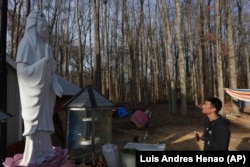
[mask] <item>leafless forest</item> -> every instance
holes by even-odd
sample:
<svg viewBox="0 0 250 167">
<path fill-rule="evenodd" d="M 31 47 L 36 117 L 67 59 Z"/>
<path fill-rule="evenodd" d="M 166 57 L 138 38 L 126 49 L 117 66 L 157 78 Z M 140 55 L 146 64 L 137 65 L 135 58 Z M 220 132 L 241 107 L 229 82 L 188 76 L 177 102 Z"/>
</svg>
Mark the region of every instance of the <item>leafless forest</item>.
<svg viewBox="0 0 250 167">
<path fill-rule="evenodd" d="M 7 46 L 7 54 L 15 60 L 18 44 L 24 33 L 26 16 L 33 10 L 43 10 L 49 23 L 49 42 L 54 50 L 54 56 L 57 63 L 58 74 L 82 88 L 88 85 L 93 85 L 99 91 L 115 103 L 128 103 L 132 106 L 140 103 L 146 106 L 155 102 L 168 102 L 170 112 L 176 112 L 176 105 L 180 103 L 182 115 L 186 115 L 188 102 L 192 101 L 196 104 L 201 104 L 206 96 L 218 96 L 224 101 L 231 99 L 224 91 L 224 87 L 239 88 L 250 88 L 249 57 L 250 47 L 249 43 L 250 37 L 250 0 L 244 0 L 8 0 L 8 9 Z"/>
</svg>

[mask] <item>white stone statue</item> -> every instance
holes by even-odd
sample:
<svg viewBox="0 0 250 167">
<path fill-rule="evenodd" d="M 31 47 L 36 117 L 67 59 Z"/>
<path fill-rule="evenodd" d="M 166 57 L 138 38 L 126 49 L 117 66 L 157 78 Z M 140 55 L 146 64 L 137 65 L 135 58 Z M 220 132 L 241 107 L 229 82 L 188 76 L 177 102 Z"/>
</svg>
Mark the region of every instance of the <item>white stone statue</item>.
<svg viewBox="0 0 250 167">
<path fill-rule="evenodd" d="M 42 11 L 32 11 L 27 18 L 25 33 L 18 47 L 16 62 L 17 64 L 17 73 L 21 102 L 21 111 L 24 124 L 24 131 L 23 136 L 25 136 L 25 148 L 22 161 L 20 165 L 26 166 L 29 164 L 38 164 L 44 162 L 48 158 L 54 156 L 55 152 L 52 145 L 51 139 L 51 135 L 54 131 L 53 118 L 53 114 L 56 95 L 61 97 L 62 93 L 62 89 L 57 80 L 55 73 L 55 66 L 52 51 L 47 41 L 47 23 L 45 15 Z"/>
</svg>

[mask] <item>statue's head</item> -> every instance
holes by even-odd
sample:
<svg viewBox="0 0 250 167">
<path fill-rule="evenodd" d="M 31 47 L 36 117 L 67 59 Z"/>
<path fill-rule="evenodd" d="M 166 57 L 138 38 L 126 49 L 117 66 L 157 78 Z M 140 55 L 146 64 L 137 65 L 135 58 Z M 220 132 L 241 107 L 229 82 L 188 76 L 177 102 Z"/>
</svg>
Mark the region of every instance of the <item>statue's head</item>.
<svg viewBox="0 0 250 167">
<path fill-rule="evenodd" d="M 43 38 L 47 38 L 47 28 L 48 24 L 47 23 L 46 18 L 43 12 L 38 10 L 39 11 L 33 11 L 28 15 L 26 23 L 26 32 L 36 33 L 37 36 Z"/>
</svg>

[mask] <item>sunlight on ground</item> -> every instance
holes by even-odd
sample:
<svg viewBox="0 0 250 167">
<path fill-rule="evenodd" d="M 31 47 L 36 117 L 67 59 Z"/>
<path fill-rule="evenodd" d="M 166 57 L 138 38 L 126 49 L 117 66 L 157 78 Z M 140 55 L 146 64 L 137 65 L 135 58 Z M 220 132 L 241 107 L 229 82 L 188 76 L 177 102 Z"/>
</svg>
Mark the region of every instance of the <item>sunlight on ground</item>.
<svg viewBox="0 0 250 167">
<path fill-rule="evenodd" d="M 171 134 L 166 137 L 160 140 L 162 141 L 166 141 L 174 137 L 176 134 L 172 133 L 174 134 Z"/>
<path fill-rule="evenodd" d="M 180 150 L 190 151 L 203 150 L 204 141 L 196 141 L 192 130 L 203 131 L 203 117 L 180 117 L 177 115 L 169 115 L 160 111 L 154 113 L 153 119 L 151 119 L 149 132 L 145 134 L 145 130 L 139 130 L 132 127 L 128 128 L 130 124 L 128 118 L 121 121 L 121 119 L 114 119 L 114 125 L 115 129 L 113 132 L 113 142 L 117 143 L 121 149 L 127 142 L 133 142 L 134 137 L 138 137 L 140 143 L 141 142 L 151 144 L 166 144 L 166 150 L 171 150 L 175 151 Z M 230 127 L 231 131 L 231 137 L 229 147 L 229 151 L 244 150 L 250 151 L 250 114 L 243 114 L 239 117 L 233 116 L 234 115 L 227 116 L 231 123 Z"/>
<path fill-rule="evenodd" d="M 184 141 L 192 139 L 195 140 L 194 137 L 193 131 L 192 133 L 189 133 L 183 136 L 172 142 L 170 143 L 172 144 L 181 143 L 179 142 L 184 142 Z"/>
</svg>

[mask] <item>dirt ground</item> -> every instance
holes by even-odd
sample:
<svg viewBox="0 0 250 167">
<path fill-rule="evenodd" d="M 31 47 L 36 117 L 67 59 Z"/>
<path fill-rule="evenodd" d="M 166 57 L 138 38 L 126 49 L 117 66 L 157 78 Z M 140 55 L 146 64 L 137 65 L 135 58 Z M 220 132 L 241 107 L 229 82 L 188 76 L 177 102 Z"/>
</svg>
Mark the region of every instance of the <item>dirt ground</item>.
<svg viewBox="0 0 250 167">
<path fill-rule="evenodd" d="M 188 106 L 188 114 L 185 116 L 181 116 L 179 113 L 174 115 L 169 113 L 166 105 L 161 104 L 159 105 L 155 105 L 149 109 L 152 113 L 149 124 L 148 128 L 139 129 L 129 121 L 129 116 L 122 118 L 114 117 L 113 120 L 112 143 L 116 144 L 120 150 L 122 148 L 129 142 L 134 142 L 134 139 L 137 139 L 140 143 L 159 144 L 165 144 L 166 150 L 183 151 L 192 150 L 194 151 L 199 150 L 203 150 L 203 142 L 199 141 L 197 142 L 193 134 L 193 130 L 203 130 L 203 123 L 205 116 L 201 112 L 200 107 Z M 243 112 L 240 116 L 233 115 L 230 111 L 231 109 L 229 104 L 224 107 L 225 114 L 226 113 L 226 117 L 230 120 L 231 136 L 229 150 L 232 151 L 237 151 L 250 150 L 250 113 Z"/>
</svg>

